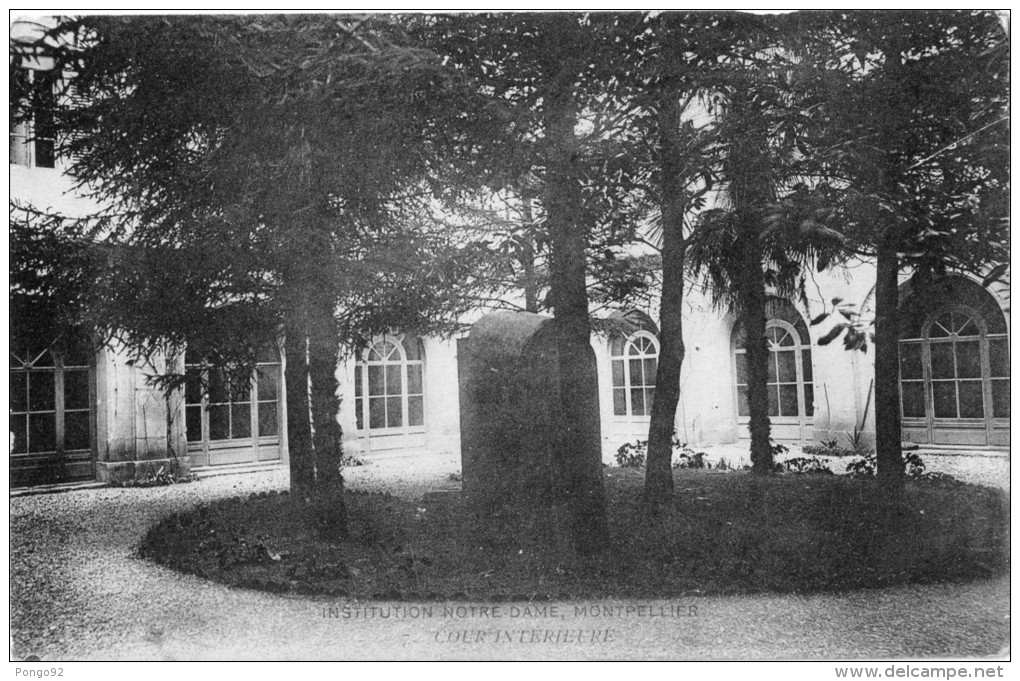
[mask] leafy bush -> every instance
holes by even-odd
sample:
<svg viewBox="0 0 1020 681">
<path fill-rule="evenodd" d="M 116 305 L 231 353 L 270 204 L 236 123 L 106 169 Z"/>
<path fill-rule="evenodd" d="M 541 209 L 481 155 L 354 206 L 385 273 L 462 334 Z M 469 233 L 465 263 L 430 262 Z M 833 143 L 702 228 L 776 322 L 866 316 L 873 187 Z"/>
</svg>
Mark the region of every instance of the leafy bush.
<svg viewBox="0 0 1020 681">
<path fill-rule="evenodd" d="M 366 462 L 352 454 L 343 456 L 340 461 L 340 468 L 358 467 L 366 465 Z"/>
<path fill-rule="evenodd" d="M 814 456 L 843 457 L 856 456 L 858 453 L 851 449 L 844 447 L 840 447 L 835 439 L 827 441 L 823 441 L 821 445 L 809 444 L 803 446 L 802 451 L 806 454 Z"/>
<path fill-rule="evenodd" d="M 857 458 L 846 465 L 846 473 L 853 478 L 858 478 L 874 476 L 876 472 L 876 455 L 873 453 Z"/>
<path fill-rule="evenodd" d="M 673 465 L 673 469 L 703 469 L 712 467 L 704 460 L 705 452 L 696 452 L 685 445 L 682 445 L 681 451 Z"/>
<path fill-rule="evenodd" d="M 921 456 L 915 452 L 908 452 L 903 456 L 906 477 L 915 480 L 928 480 L 943 481 L 956 480 L 951 476 L 939 473 L 926 473 L 926 466 Z M 846 471 L 852 478 L 875 476 L 877 469 L 877 455 L 873 452 L 853 461 L 847 465 Z"/>
<path fill-rule="evenodd" d="M 638 440 L 632 443 L 625 443 L 619 447 L 615 457 L 618 465 L 622 468 L 640 468 L 644 466 L 646 458 L 647 442 L 643 440 Z"/>
<path fill-rule="evenodd" d="M 783 461 L 781 465 L 789 472 L 797 474 L 825 474 L 832 475 L 833 471 L 829 467 L 826 462 L 816 457 L 797 457 Z"/>
<path fill-rule="evenodd" d="M 118 481 L 112 481 L 109 486 L 116 487 L 130 488 L 139 487 L 151 487 L 166 486 L 191 482 L 198 480 L 197 474 L 189 473 L 185 475 L 179 475 L 175 470 L 161 466 L 157 471 L 146 474 L 143 478 L 138 480 Z"/>
</svg>

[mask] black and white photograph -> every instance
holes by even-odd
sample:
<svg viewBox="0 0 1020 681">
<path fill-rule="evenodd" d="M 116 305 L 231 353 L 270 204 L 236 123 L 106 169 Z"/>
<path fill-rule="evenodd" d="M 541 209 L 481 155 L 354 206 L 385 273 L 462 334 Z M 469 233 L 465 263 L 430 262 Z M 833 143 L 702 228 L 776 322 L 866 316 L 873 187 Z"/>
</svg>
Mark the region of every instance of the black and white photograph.
<svg viewBox="0 0 1020 681">
<path fill-rule="evenodd" d="M 670 675 L 781 673 L 784 678 L 1008 678 L 1010 671 L 1010 14 L 1008 10 L 532 10 L 139 11 L 91 12 L 9 10 L 9 643 L 11 679 L 136 677 L 151 665 L 79 665 L 84 662 L 686 661 Z M 181 668 L 204 679 L 224 668 Z"/>
</svg>

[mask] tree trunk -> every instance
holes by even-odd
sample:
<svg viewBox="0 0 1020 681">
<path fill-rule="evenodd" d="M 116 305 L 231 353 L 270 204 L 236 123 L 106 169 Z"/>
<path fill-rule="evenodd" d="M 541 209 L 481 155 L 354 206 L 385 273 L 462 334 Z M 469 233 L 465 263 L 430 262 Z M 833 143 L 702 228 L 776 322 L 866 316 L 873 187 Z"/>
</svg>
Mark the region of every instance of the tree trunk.
<svg viewBox="0 0 1020 681">
<path fill-rule="evenodd" d="M 295 296 L 289 298 L 284 322 L 285 330 L 284 350 L 286 362 L 285 377 L 287 411 L 286 415 L 291 494 L 306 500 L 312 492 L 314 485 L 314 465 L 311 430 L 311 420 L 308 384 L 307 344 L 307 325 L 304 312 L 304 304 Z"/>
<path fill-rule="evenodd" d="M 891 492 L 903 487 L 904 467 L 901 451 L 901 437 L 898 342 L 898 276 L 899 266 L 896 243 L 887 236 L 879 242 L 877 250 L 877 276 L 875 292 L 876 317 L 875 360 L 875 406 L 877 475 L 881 484 Z"/>
<path fill-rule="evenodd" d="M 672 446 L 677 408 L 680 396 L 680 378 L 685 349 L 683 334 L 684 259 L 685 253 L 683 222 L 685 201 L 679 179 L 680 174 L 675 137 L 679 124 L 678 105 L 673 98 L 664 105 L 659 121 L 661 165 L 662 269 L 663 275 L 660 305 L 660 350 L 655 382 L 655 393 L 649 427 L 646 465 L 645 500 L 652 512 L 661 504 L 669 501 L 673 497 Z"/>
<path fill-rule="evenodd" d="M 745 333 L 745 341 L 750 419 L 749 428 L 751 441 L 750 452 L 753 473 L 757 475 L 768 475 L 774 471 L 774 459 L 771 444 L 771 426 L 769 417 L 768 380 L 769 349 L 766 337 L 766 294 L 762 269 L 760 246 L 756 235 L 745 235 L 746 241 L 743 246 L 745 250 L 743 273 L 739 283 L 739 317 Z"/>
<path fill-rule="evenodd" d="M 756 214 L 752 213 L 738 216 L 741 235 L 738 239 L 737 250 L 741 266 L 735 278 L 738 318 L 744 332 L 749 411 L 750 455 L 752 463 L 752 472 L 757 475 L 768 475 L 774 471 L 774 459 L 771 444 L 771 426 L 769 416 L 768 374 L 769 350 L 765 334 L 767 321 L 766 303 L 767 299 L 762 268 L 762 253 L 757 233 Z"/>
<path fill-rule="evenodd" d="M 579 152 L 575 131 L 577 119 L 573 91 L 583 61 L 576 53 L 579 46 L 577 18 L 569 14 L 549 15 L 547 26 L 548 52 L 553 55 L 568 50 L 564 57 L 548 63 L 545 75 L 544 116 L 547 161 L 544 199 L 548 227 L 552 236 L 551 281 L 559 372 L 560 405 L 563 427 L 558 454 L 562 459 L 558 468 L 569 476 L 565 489 L 572 512 L 575 549 L 582 555 L 593 554 L 608 547 L 608 528 L 602 468 L 598 389 L 594 355 L 590 345 L 591 332 L 586 281 L 586 230 L 581 220 L 582 206 L 580 176 L 577 160 Z"/>
</svg>

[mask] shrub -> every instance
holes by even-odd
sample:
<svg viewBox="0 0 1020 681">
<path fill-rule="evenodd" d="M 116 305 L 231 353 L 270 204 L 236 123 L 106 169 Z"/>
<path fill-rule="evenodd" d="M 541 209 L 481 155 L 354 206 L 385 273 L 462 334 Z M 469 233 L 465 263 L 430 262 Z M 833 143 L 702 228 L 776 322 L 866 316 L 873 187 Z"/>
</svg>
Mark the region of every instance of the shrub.
<svg viewBox="0 0 1020 681">
<path fill-rule="evenodd" d="M 695 452 L 684 444 L 677 459 L 673 464 L 673 468 L 678 469 L 704 469 L 710 467 L 704 459 L 705 452 Z"/>
<path fill-rule="evenodd" d="M 114 487 L 132 488 L 136 487 L 151 487 L 166 486 L 191 482 L 199 480 L 195 473 L 189 473 L 185 475 L 180 475 L 174 470 L 161 466 L 157 471 L 146 474 L 143 478 L 138 480 L 118 481 L 112 481 L 109 486 Z"/>
<path fill-rule="evenodd" d="M 786 460 L 781 464 L 787 472 L 791 472 L 797 474 L 825 474 L 832 475 L 833 471 L 829 467 L 825 461 L 813 456 L 811 457 L 798 457 Z"/>
<path fill-rule="evenodd" d="M 638 440 L 632 443 L 625 443 L 619 447 L 615 457 L 618 465 L 622 468 L 640 468 L 644 466 L 646 457 L 647 442 L 643 440 Z"/>
<path fill-rule="evenodd" d="M 366 462 L 352 454 L 343 456 L 340 461 L 340 468 L 358 467 L 366 465 Z"/>
</svg>

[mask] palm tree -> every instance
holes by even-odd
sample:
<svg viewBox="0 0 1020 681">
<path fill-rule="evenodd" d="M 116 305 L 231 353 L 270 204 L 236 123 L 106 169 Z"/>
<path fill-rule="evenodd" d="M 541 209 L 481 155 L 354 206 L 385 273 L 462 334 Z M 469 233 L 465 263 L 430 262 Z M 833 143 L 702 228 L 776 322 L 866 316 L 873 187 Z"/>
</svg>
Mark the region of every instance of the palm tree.
<svg viewBox="0 0 1020 681">
<path fill-rule="evenodd" d="M 768 394 L 767 287 L 782 296 L 795 297 L 800 291 L 804 266 L 824 254 L 828 260 L 837 259 L 842 248 L 835 232 L 819 225 L 802 224 L 792 228 L 788 222 L 773 219 L 778 200 L 804 185 L 797 171 L 802 160 L 797 146 L 810 106 L 811 87 L 804 88 L 805 82 L 789 78 L 789 55 L 775 50 L 734 65 L 721 100 L 718 123 L 720 196 L 717 207 L 702 214 L 690 240 L 689 265 L 708 284 L 716 303 L 734 310 L 745 333 L 752 470 L 759 475 L 769 474 L 774 469 Z"/>
</svg>

